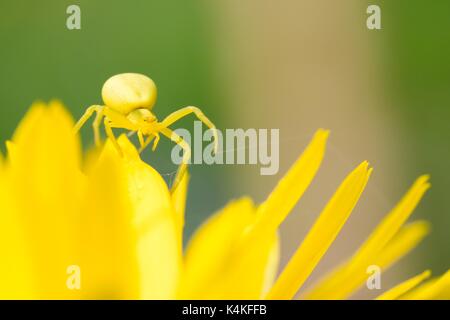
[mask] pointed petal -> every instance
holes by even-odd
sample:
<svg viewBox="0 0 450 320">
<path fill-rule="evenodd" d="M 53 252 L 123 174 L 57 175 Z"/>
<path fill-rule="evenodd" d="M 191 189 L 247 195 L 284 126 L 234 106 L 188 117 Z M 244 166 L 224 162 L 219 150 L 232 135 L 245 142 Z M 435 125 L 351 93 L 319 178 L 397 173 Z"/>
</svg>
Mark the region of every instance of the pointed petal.
<svg viewBox="0 0 450 320">
<path fill-rule="evenodd" d="M 6 164 L 9 176 L 8 187 L 11 191 L 11 201 L 23 232 L 33 274 L 32 286 L 38 294 L 35 298 L 66 298 L 77 297 L 79 293 L 66 289 L 67 267 L 73 263 L 79 248 L 74 235 L 77 231 L 73 222 L 78 220 L 79 206 L 81 202 L 81 187 L 82 179 L 79 170 L 81 152 L 78 139 L 72 132 L 73 121 L 70 116 L 59 102 L 53 101 L 48 106 L 41 103 L 34 104 L 20 124 L 14 134 L 13 141 L 7 145 L 10 152 Z"/>
<path fill-rule="evenodd" d="M 423 220 L 420 220 L 409 223 L 400 229 L 400 230 L 378 255 L 375 264 L 379 265 L 382 267 L 390 266 L 404 256 L 413 249 L 429 234 L 430 230 L 430 226 L 428 222 Z"/>
<path fill-rule="evenodd" d="M 410 189 L 395 207 L 382 221 L 358 251 L 354 258 L 354 263 L 357 264 L 361 261 L 365 261 L 370 257 L 376 255 L 393 237 L 410 216 L 422 198 L 425 193 L 431 186 L 428 182 L 430 176 L 424 175 L 417 179 Z"/>
<path fill-rule="evenodd" d="M 274 286 L 268 295 L 267 299 L 291 299 L 303 284 L 320 260 L 334 240 L 350 215 L 365 187 L 371 172 L 367 162 L 362 162 L 353 172 L 348 175 L 326 206 L 305 239 L 287 265 L 276 282 Z"/>
<path fill-rule="evenodd" d="M 417 205 L 430 185 L 428 182 L 429 177 L 425 175 L 418 178 L 408 191 L 399 202 L 375 229 L 369 237 L 361 246 L 351 259 L 328 274 L 308 292 L 303 296 L 308 299 L 341 299 L 346 297 L 363 283 L 363 279 L 356 280 L 352 273 L 364 274 L 368 265 L 372 264 L 373 260 L 398 231 L 410 216 Z M 346 287 L 346 291 L 342 290 Z M 346 270 L 353 270 L 352 272 Z"/>
<path fill-rule="evenodd" d="M 275 231 L 293 208 L 310 184 L 319 168 L 325 152 L 326 143 L 329 132 L 325 130 L 320 129 L 315 134 L 309 145 L 268 197 L 258 208 L 258 226 L 264 228 L 268 228 Z"/>
<path fill-rule="evenodd" d="M 405 281 L 385 292 L 376 298 L 376 300 L 395 300 L 397 299 L 409 291 L 417 286 L 422 282 L 431 276 L 431 270 L 427 270 L 422 273 L 411 278 Z"/>
<path fill-rule="evenodd" d="M 450 300 L 450 269 L 445 274 L 437 278 L 430 280 L 416 289 L 406 295 L 401 297 L 401 299 L 415 300 Z"/>
<path fill-rule="evenodd" d="M 360 286 L 364 284 L 368 275 L 366 271 L 369 266 L 376 265 L 385 270 L 404 256 L 417 246 L 429 232 L 429 226 L 427 222 L 423 221 L 417 221 L 404 226 L 384 248 L 382 251 L 372 257 L 368 257 L 366 261 L 354 264 L 352 258 L 327 276 L 317 285 L 313 286 L 312 290 L 305 294 L 303 298 L 310 299 L 344 299 L 348 297 L 357 290 Z"/>
</svg>

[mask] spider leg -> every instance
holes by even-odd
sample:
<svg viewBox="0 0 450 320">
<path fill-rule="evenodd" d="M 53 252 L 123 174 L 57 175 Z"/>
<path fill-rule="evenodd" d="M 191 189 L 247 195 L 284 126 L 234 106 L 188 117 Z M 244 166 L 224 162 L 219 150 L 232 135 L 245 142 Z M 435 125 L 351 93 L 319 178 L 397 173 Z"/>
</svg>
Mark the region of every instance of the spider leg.
<svg viewBox="0 0 450 320">
<path fill-rule="evenodd" d="M 151 142 L 155 136 L 152 134 L 147 137 L 147 138 L 141 146 L 139 150 L 139 153 L 141 153 Z"/>
<path fill-rule="evenodd" d="M 104 120 L 105 131 L 108 138 L 110 139 L 114 146 L 117 150 L 120 156 L 123 156 L 123 153 L 115 137 L 111 127 L 110 122 L 106 117 Z"/>
<path fill-rule="evenodd" d="M 140 128 L 136 126 L 136 124 L 132 122 L 128 119 L 126 115 L 120 113 L 110 108 L 106 107 L 103 111 L 104 116 L 109 120 L 111 129 L 112 128 L 119 128 L 126 129 L 132 131 L 138 131 L 141 129 Z"/>
<path fill-rule="evenodd" d="M 138 130 L 137 133 L 138 138 L 140 146 L 141 149 L 145 143 L 144 138 L 142 131 Z"/>
<path fill-rule="evenodd" d="M 199 108 L 193 106 L 189 106 L 180 109 L 172 113 L 168 116 L 162 121 L 160 123 L 163 127 L 167 127 L 182 118 L 192 113 L 194 113 L 198 119 L 204 123 L 208 127 L 213 131 L 214 141 L 214 152 L 216 153 L 218 149 L 218 135 L 217 130 L 215 126 L 203 113 Z"/>
<path fill-rule="evenodd" d="M 152 150 L 154 152 L 160 140 L 160 136 L 158 132 L 156 132 L 151 134 L 147 137 L 147 138 L 141 145 L 139 150 L 139 154 L 140 153 L 155 139 L 153 143 Z"/>
<path fill-rule="evenodd" d="M 160 131 L 163 135 L 169 138 L 174 142 L 180 146 L 184 151 L 182 162 L 179 167 L 176 174 L 174 182 L 171 188 L 171 193 L 173 193 L 176 188 L 186 172 L 188 163 L 190 159 L 191 155 L 191 150 L 189 144 L 181 137 L 177 134 L 171 130 L 167 128 L 161 128 Z"/>
<path fill-rule="evenodd" d="M 112 128 L 117 128 L 126 129 L 135 132 L 137 132 L 140 143 L 143 143 L 143 135 L 141 140 L 138 135 L 142 135 L 141 128 L 129 119 L 128 119 L 126 115 L 120 113 L 110 108 L 104 107 L 103 113 L 105 117 L 105 121 L 104 123 L 106 132 L 108 137 L 113 143 L 118 151 L 119 151 L 120 155 L 123 155 L 122 151 L 113 133 Z"/>
<path fill-rule="evenodd" d="M 101 141 L 100 131 L 101 121 L 104 115 L 103 114 L 104 107 L 99 107 L 97 111 L 97 114 L 95 119 L 93 123 L 94 137 L 95 145 L 100 147 Z"/>
<path fill-rule="evenodd" d="M 73 131 L 76 133 L 81 129 L 81 128 L 93 114 L 95 112 L 97 112 L 97 115 L 103 108 L 102 106 L 98 105 L 93 105 L 89 107 L 88 107 L 83 115 L 78 121 L 74 127 Z"/>
<path fill-rule="evenodd" d="M 154 133 L 154 135 L 155 139 L 152 147 L 152 151 L 155 151 L 158 144 L 160 140 L 160 136 L 158 132 Z"/>
</svg>

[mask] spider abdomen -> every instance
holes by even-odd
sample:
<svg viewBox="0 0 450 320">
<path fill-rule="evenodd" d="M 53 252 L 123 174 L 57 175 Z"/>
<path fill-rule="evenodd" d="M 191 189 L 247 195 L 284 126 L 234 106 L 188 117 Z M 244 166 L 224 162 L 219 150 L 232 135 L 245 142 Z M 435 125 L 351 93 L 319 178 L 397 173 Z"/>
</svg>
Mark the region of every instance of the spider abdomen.
<svg viewBox="0 0 450 320">
<path fill-rule="evenodd" d="M 136 109 L 143 108 L 151 110 L 156 102 L 157 92 L 156 86 L 152 79 L 144 75 L 135 73 L 124 73 L 110 77 L 104 84 L 102 90 L 102 97 L 104 104 L 110 108 L 123 114 L 127 114 Z"/>
</svg>

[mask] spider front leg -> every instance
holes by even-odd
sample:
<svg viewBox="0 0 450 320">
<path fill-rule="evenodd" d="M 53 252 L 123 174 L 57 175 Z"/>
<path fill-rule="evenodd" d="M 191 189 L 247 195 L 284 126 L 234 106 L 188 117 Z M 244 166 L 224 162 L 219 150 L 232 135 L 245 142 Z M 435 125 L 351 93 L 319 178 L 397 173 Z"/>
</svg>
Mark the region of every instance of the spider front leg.
<svg viewBox="0 0 450 320">
<path fill-rule="evenodd" d="M 112 128 L 117 128 L 124 129 L 132 131 L 137 131 L 141 144 L 143 141 L 143 137 L 140 128 L 136 124 L 131 121 L 124 115 L 110 108 L 106 107 L 103 110 L 105 131 L 108 137 L 114 145 L 122 157 L 123 153 L 113 133 Z"/>
<path fill-rule="evenodd" d="M 100 108 L 101 109 L 97 110 L 97 114 L 95 119 L 93 123 L 94 137 L 95 144 L 97 147 L 100 146 L 101 142 L 100 132 L 101 120 L 102 120 L 104 115 L 103 114 L 104 107 L 100 107 Z"/>
<path fill-rule="evenodd" d="M 155 139 L 152 147 L 152 151 L 155 151 L 158 144 L 160 140 L 160 136 L 158 132 L 156 132 L 155 134 L 154 132 Z"/>
<path fill-rule="evenodd" d="M 140 146 L 140 150 L 144 148 L 145 143 L 144 138 L 144 136 L 141 130 L 138 130 L 137 133 L 138 139 Z"/>
<path fill-rule="evenodd" d="M 155 132 L 148 136 L 146 140 L 140 146 L 139 153 L 140 153 L 155 139 L 153 143 L 152 150 L 154 152 L 160 140 L 160 136 L 158 132 Z"/>
<path fill-rule="evenodd" d="M 97 114 L 93 124 L 94 134 L 96 146 L 100 144 L 100 137 L 99 128 L 101 124 L 101 121 L 103 117 L 103 113 L 104 107 L 99 105 L 93 105 L 89 107 L 88 107 L 84 114 L 83 115 L 76 124 L 73 130 L 77 134 L 81 128 L 89 119 L 93 114 L 95 111 Z"/>
<path fill-rule="evenodd" d="M 199 108 L 193 106 L 189 106 L 178 110 L 172 113 L 168 116 L 160 123 L 163 127 L 167 127 L 184 117 L 192 113 L 194 113 L 199 120 L 201 121 L 209 128 L 213 131 L 214 141 L 214 152 L 217 153 L 218 149 L 218 135 L 217 130 L 215 126 L 203 113 Z"/>
<path fill-rule="evenodd" d="M 188 163 L 190 159 L 191 155 L 191 150 L 189 144 L 181 137 L 177 134 L 171 130 L 167 128 L 161 128 L 160 131 L 163 135 L 167 137 L 180 146 L 184 151 L 183 155 L 182 162 L 179 167 L 173 184 L 171 188 L 171 193 L 173 193 L 176 188 L 186 172 Z"/>
<path fill-rule="evenodd" d="M 105 131 L 108 138 L 110 139 L 114 146 L 117 150 L 120 156 L 123 156 L 123 153 L 112 130 L 112 128 L 110 124 L 110 122 L 106 117 L 104 120 Z"/>
</svg>

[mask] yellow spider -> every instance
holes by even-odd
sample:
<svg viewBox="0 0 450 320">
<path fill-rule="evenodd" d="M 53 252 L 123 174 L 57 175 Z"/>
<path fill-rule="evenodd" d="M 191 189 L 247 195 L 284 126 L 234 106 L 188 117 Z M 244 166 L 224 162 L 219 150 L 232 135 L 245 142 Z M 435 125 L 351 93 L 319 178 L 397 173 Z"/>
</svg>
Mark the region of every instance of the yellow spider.
<svg viewBox="0 0 450 320">
<path fill-rule="evenodd" d="M 182 162 L 178 169 L 172 188 L 172 192 L 175 189 L 186 171 L 191 154 L 190 146 L 177 134 L 167 127 L 188 114 L 193 113 L 207 126 L 213 130 L 214 142 L 214 151 L 217 152 L 218 142 L 217 130 L 213 123 L 205 116 L 199 108 L 191 106 L 185 107 L 167 116 L 163 121 L 159 122 L 156 117 L 151 111 L 156 101 L 157 91 L 155 83 L 145 75 L 133 73 L 126 73 L 113 76 L 106 81 L 102 89 L 102 98 L 105 105 L 91 105 L 80 119 L 75 126 L 74 131 L 77 132 L 95 112 L 97 114 L 93 123 L 94 135 L 96 145 L 100 145 L 100 127 L 103 118 L 106 135 L 112 142 L 120 154 L 122 154 L 121 149 L 113 133 L 112 128 L 120 128 L 129 130 L 137 133 L 138 138 L 140 145 L 140 152 L 146 148 L 154 139 L 152 150 L 155 150 L 160 138 L 159 133 L 169 138 L 176 143 L 184 150 Z"/>
</svg>

